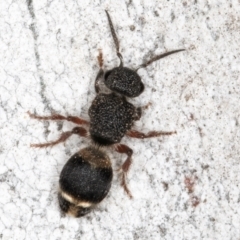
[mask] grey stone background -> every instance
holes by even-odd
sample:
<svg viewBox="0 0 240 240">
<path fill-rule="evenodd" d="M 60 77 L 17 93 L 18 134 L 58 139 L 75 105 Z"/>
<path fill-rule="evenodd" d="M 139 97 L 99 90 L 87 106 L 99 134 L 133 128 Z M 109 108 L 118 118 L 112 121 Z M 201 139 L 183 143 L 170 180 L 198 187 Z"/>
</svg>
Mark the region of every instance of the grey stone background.
<svg viewBox="0 0 240 240">
<path fill-rule="evenodd" d="M 147 0 L 137 1 L 72 1 L 2 0 L 0 4 L 0 182 L 0 239 L 175 239 L 179 240 L 208 239 L 240 239 L 240 173 L 239 155 L 240 149 L 240 108 L 240 48 L 240 1 L 151 1 Z M 134 149 L 133 164 L 128 175 L 128 182 L 134 198 L 130 200 L 122 189 L 116 172 L 110 193 L 102 203 L 86 217 L 78 219 L 61 216 L 58 207 L 57 198 L 58 176 L 67 159 L 81 148 L 89 144 L 89 140 L 74 136 L 65 143 L 52 148 L 40 149 L 29 148 L 30 143 L 38 143 L 54 140 L 64 131 L 71 129 L 74 125 L 67 122 L 39 122 L 28 117 L 27 110 L 44 116 L 54 112 L 64 115 L 78 115 L 88 119 L 87 111 L 95 95 L 94 82 L 98 69 L 97 59 L 98 49 L 102 49 L 104 58 L 104 69 L 110 69 L 119 64 L 104 9 L 110 13 L 116 29 L 125 65 L 134 68 L 150 57 L 174 49 L 185 48 L 186 51 L 173 55 L 139 71 L 145 85 L 144 93 L 132 101 L 137 107 L 152 103 L 144 112 L 141 120 L 136 123 L 135 129 L 143 131 L 154 130 L 177 131 L 176 135 L 144 140 L 124 138 L 122 142 Z M 126 157 L 109 150 L 108 153 L 112 160 L 114 169 L 120 166 Z"/>
</svg>

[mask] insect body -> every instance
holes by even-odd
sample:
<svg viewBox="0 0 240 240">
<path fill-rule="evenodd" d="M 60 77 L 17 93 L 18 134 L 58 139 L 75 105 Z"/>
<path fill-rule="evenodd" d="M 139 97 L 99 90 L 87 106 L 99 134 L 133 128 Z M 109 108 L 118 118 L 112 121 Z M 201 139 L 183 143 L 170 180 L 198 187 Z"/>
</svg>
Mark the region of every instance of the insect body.
<svg viewBox="0 0 240 240">
<path fill-rule="evenodd" d="M 117 143 L 119 143 L 128 130 L 130 130 L 132 126 L 134 121 L 138 119 L 138 112 L 136 108 L 123 97 L 121 97 L 114 93 L 108 94 L 104 94 L 102 93 L 97 95 L 92 104 L 89 110 L 90 122 L 90 128 L 89 130 L 92 140 L 100 145 L 111 145 Z"/>
<path fill-rule="evenodd" d="M 29 117 L 41 120 L 67 120 L 79 125 L 70 131 L 62 133 L 59 139 L 52 142 L 40 144 L 32 144 L 31 147 L 45 147 L 52 146 L 65 141 L 72 135 L 76 134 L 82 137 L 90 137 L 92 142 L 89 147 L 82 149 L 71 157 L 64 166 L 60 175 L 58 199 L 62 212 L 77 217 L 83 216 L 90 212 L 93 207 L 104 199 L 110 190 L 113 173 L 110 159 L 103 149 L 110 146 L 119 153 L 126 154 L 127 158 L 121 167 L 121 184 L 129 197 L 132 197 L 131 193 L 126 184 L 126 175 L 131 164 L 133 151 L 126 145 L 120 143 L 124 135 L 135 138 L 146 138 L 155 137 L 163 135 L 170 135 L 176 133 L 175 131 L 170 132 L 152 131 L 147 133 L 143 133 L 132 129 L 134 122 L 141 118 L 142 107 L 136 107 L 126 99 L 139 96 L 144 90 L 143 82 L 137 72 L 138 69 L 146 67 L 153 62 L 174 53 L 185 50 L 182 49 L 169 52 L 156 56 L 141 65 L 135 70 L 124 67 L 121 53 L 119 51 L 119 42 L 114 29 L 110 16 L 106 10 L 107 16 L 116 49 L 116 53 L 120 60 L 120 65 L 104 73 L 102 53 L 99 54 L 98 61 L 100 69 L 95 80 L 95 89 L 97 94 L 89 109 L 89 121 L 83 119 L 75 116 L 64 116 L 56 114 L 49 116 L 39 116 L 29 113 Z M 112 91 L 109 93 L 102 93 L 100 87 L 101 80 Z"/>
</svg>

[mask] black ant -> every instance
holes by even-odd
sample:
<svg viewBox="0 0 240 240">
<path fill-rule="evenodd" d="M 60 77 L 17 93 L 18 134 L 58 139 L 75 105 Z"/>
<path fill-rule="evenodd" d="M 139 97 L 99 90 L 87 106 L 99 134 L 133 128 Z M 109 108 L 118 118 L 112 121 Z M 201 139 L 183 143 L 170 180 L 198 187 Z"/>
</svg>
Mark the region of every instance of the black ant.
<svg viewBox="0 0 240 240">
<path fill-rule="evenodd" d="M 90 146 L 82 149 L 76 153 L 67 161 L 60 174 L 58 199 L 62 212 L 78 217 L 83 216 L 90 212 L 93 207 L 104 199 L 110 190 L 112 180 L 113 172 L 110 159 L 103 149 L 110 146 L 119 153 L 126 154 L 127 158 L 121 167 L 121 184 L 130 198 L 132 198 L 131 193 L 126 184 L 126 175 L 132 162 L 132 158 L 133 150 L 126 145 L 120 143 L 123 136 L 135 138 L 144 138 L 157 137 L 163 135 L 170 135 L 176 133 L 175 131 L 169 132 L 155 131 L 151 131 L 146 134 L 132 129 L 133 123 L 141 118 L 141 107 L 136 107 L 127 100 L 127 98 L 133 98 L 138 96 L 144 91 L 144 86 L 137 72 L 139 68 L 144 68 L 156 61 L 167 56 L 185 50 L 183 49 L 176 50 L 155 56 L 141 65 L 135 70 L 124 67 L 123 58 L 119 50 L 119 42 L 114 29 L 109 13 L 106 11 L 111 33 L 114 41 L 117 55 L 120 60 L 120 65 L 104 73 L 102 52 L 99 53 L 98 60 L 100 69 L 95 80 L 95 90 L 97 94 L 90 107 L 88 112 L 90 119 L 89 121 L 83 119 L 75 116 L 64 116 L 56 114 L 49 116 L 40 116 L 29 113 L 29 117 L 39 120 L 66 120 L 82 126 L 74 127 L 71 131 L 63 132 L 59 139 L 48 143 L 36 144 L 32 144 L 31 147 L 38 147 L 40 148 L 52 146 L 66 141 L 71 135 L 76 134 L 82 137 L 90 137 L 91 141 Z M 101 80 L 109 90 L 110 88 L 110 93 L 101 93 L 100 84 Z"/>
</svg>

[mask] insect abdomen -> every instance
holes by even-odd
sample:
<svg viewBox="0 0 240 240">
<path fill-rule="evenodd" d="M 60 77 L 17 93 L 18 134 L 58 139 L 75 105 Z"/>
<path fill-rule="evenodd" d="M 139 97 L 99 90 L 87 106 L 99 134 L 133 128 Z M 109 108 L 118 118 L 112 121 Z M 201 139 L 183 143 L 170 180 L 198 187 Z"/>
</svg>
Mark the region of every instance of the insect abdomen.
<svg viewBox="0 0 240 240">
<path fill-rule="evenodd" d="M 72 156 L 65 165 L 60 175 L 59 186 L 59 196 L 58 194 L 60 208 L 64 212 L 77 217 L 83 216 L 89 212 L 93 206 L 97 204 L 103 200 L 106 196 L 109 191 L 111 184 L 113 174 L 110 160 L 106 154 L 100 150 L 94 147 L 89 147 L 81 150 L 77 153 Z"/>
</svg>

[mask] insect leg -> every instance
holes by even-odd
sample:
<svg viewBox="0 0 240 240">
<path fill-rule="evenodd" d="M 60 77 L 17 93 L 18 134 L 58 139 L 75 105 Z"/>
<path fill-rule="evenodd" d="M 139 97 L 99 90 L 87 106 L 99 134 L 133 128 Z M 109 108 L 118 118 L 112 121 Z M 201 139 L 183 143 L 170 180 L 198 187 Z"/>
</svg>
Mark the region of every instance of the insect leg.
<svg viewBox="0 0 240 240">
<path fill-rule="evenodd" d="M 178 133 L 175 131 L 170 132 L 158 131 L 151 131 L 147 133 L 143 133 L 135 130 L 131 130 L 126 133 L 126 134 L 128 137 L 137 138 L 142 138 L 140 139 L 155 137 L 170 135 Z"/>
<path fill-rule="evenodd" d="M 104 73 L 103 68 L 102 70 L 103 63 L 103 59 L 102 52 L 103 51 L 99 50 L 98 60 L 99 66 L 100 67 L 99 71 L 95 80 L 95 89 L 96 93 L 99 93 L 100 91 L 100 81 L 102 80 Z"/>
<path fill-rule="evenodd" d="M 132 195 L 130 191 L 127 186 L 126 180 L 126 176 L 132 162 L 132 159 L 131 159 L 133 152 L 133 150 L 127 146 L 123 144 L 119 144 L 115 145 L 115 150 L 120 153 L 123 153 L 127 155 L 127 159 L 125 161 L 122 165 L 121 167 L 122 173 L 121 185 L 124 189 L 124 190 L 131 199 L 132 197 Z"/>
<path fill-rule="evenodd" d="M 39 120 L 51 120 L 55 121 L 62 120 L 66 120 L 74 123 L 80 125 L 85 124 L 89 124 L 89 122 L 81 118 L 74 116 L 67 116 L 67 117 L 57 114 L 53 114 L 49 116 L 39 116 L 35 114 L 33 114 L 29 112 L 27 112 L 30 117 L 31 118 Z"/>
<path fill-rule="evenodd" d="M 59 138 L 59 139 L 56 140 L 51 142 L 45 143 L 35 144 L 31 144 L 30 147 L 37 147 L 41 148 L 46 147 L 53 146 L 60 143 L 65 142 L 71 135 L 76 134 L 82 137 L 87 137 L 87 130 L 85 128 L 81 127 L 74 127 L 72 130 L 72 131 L 63 132 Z"/>
</svg>

